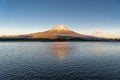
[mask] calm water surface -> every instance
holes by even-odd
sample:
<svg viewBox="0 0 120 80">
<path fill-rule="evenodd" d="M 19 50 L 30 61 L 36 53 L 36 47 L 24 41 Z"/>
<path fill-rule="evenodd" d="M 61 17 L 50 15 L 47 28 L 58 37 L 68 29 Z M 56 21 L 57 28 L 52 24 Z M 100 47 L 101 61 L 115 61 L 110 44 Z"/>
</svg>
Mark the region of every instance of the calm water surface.
<svg viewBox="0 0 120 80">
<path fill-rule="evenodd" d="M 0 80 L 120 80 L 120 43 L 118 42 L 0 42 Z"/>
</svg>

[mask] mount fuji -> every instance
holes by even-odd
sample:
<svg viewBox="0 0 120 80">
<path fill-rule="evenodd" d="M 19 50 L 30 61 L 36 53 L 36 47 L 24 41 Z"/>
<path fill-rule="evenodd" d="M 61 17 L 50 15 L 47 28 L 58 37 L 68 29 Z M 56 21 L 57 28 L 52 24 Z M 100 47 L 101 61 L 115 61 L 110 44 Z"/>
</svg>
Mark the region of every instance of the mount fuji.
<svg viewBox="0 0 120 80">
<path fill-rule="evenodd" d="M 106 41 L 107 40 L 108 42 L 109 39 L 98 37 L 87 35 L 81 34 L 74 31 L 73 31 L 65 26 L 63 25 L 58 25 L 46 31 L 42 32 L 33 33 L 21 35 L 11 36 L 4 37 L 0 37 L 0 41 Z"/>
<path fill-rule="evenodd" d="M 49 30 L 42 32 L 34 33 L 25 35 L 28 36 L 31 38 L 47 38 L 54 39 L 62 37 L 60 38 L 65 38 L 68 37 L 66 38 L 70 37 L 73 38 L 71 37 L 78 38 L 95 38 L 95 37 L 82 34 L 80 34 L 71 30 L 65 26 L 63 25 L 58 25 Z"/>
</svg>

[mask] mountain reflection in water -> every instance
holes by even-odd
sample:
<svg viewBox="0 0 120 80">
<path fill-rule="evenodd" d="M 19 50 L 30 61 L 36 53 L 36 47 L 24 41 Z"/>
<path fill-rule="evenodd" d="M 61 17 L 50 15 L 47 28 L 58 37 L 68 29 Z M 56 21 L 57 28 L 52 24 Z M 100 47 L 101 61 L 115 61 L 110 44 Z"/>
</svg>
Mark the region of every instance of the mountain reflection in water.
<svg viewBox="0 0 120 80">
<path fill-rule="evenodd" d="M 94 52 L 95 56 L 99 56 L 101 52 L 101 47 L 100 43 L 97 43 L 97 41 L 94 45 L 94 50 L 95 54 Z"/>
<path fill-rule="evenodd" d="M 50 48 L 52 53 L 53 53 L 54 57 L 55 57 L 59 60 L 65 60 L 65 59 L 67 56 L 71 48 L 69 45 L 71 45 L 65 42 L 57 42 L 53 44 L 52 44 Z"/>
</svg>

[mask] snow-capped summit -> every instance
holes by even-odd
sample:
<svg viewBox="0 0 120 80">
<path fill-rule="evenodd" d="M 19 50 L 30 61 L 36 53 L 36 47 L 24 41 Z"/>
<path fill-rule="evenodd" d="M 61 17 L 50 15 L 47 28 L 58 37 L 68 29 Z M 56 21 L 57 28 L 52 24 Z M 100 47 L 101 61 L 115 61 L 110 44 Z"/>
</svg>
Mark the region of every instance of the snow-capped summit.
<svg viewBox="0 0 120 80">
<path fill-rule="evenodd" d="M 65 26 L 63 25 L 58 25 L 54 27 L 50 30 L 52 32 L 53 31 L 57 32 L 56 31 L 60 32 L 63 31 L 67 31 L 65 32 L 70 31 L 72 31 Z"/>
</svg>

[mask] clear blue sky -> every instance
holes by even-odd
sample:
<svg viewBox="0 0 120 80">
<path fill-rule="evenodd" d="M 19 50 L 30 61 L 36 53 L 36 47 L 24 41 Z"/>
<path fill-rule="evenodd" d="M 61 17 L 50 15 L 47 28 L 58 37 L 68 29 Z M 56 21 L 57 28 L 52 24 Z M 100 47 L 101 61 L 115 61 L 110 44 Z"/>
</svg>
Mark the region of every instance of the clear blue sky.
<svg viewBox="0 0 120 80">
<path fill-rule="evenodd" d="M 80 33 L 83 33 L 88 34 L 93 32 L 96 30 L 100 30 L 104 32 L 119 33 L 120 35 L 120 0 L 0 0 L 0 35 L 13 34 L 30 33 L 35 32 L 39 32 L 50 29 L 51 28 L 59 24 L 63 24 L 70 28 L 71 29 L 76 31 Z"/>
</svg>

